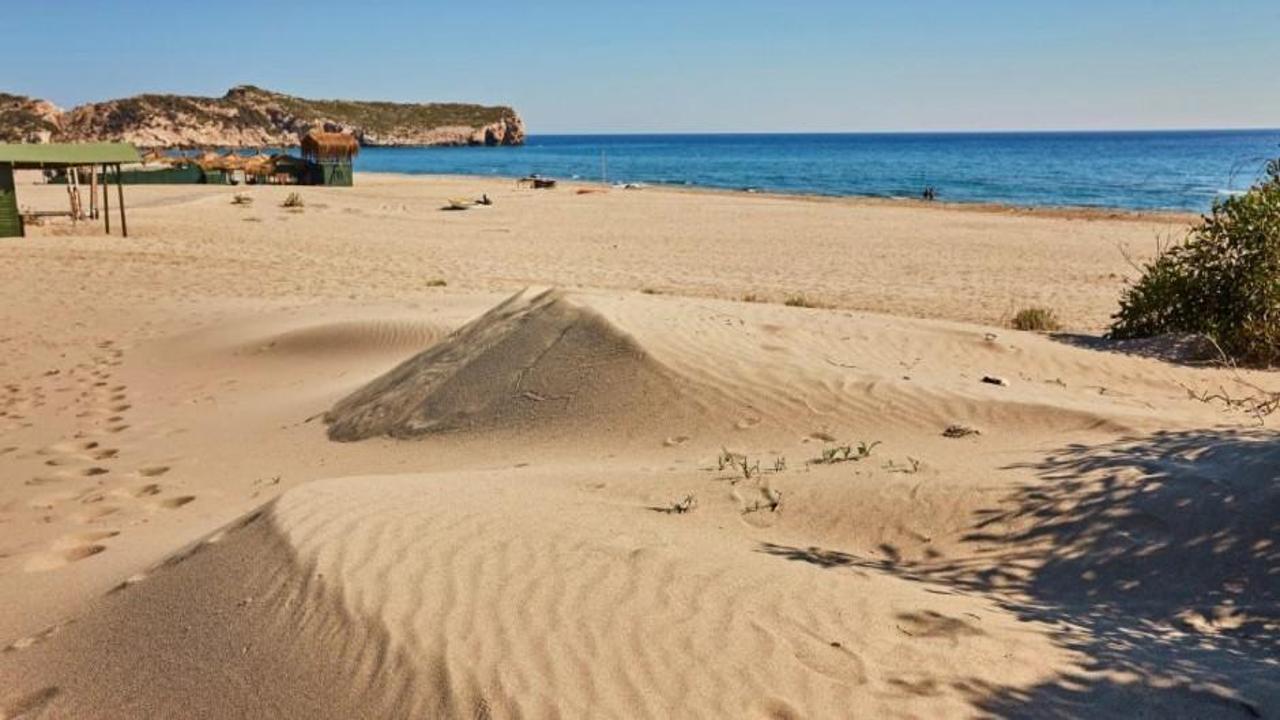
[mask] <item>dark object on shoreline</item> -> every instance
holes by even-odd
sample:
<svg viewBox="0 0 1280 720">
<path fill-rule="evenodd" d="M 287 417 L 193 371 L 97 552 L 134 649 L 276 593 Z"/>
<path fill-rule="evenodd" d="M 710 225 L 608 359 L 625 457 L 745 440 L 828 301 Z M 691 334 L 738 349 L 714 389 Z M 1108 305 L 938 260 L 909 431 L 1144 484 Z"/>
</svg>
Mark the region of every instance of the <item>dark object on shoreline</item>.
<svg viewBox="0 0 1280 720">
<path fill-rule="evenodd" d="M 1003 378 L 992 376 L 984 376 L 981 380 L 982 383 L 1004 387 L 1008 387 L 1008 382 Z"/>
<path fill-rule="evenodd" d="M 487 194 L 482 194 L 482 197 L 475 202 L 479 205 L 488 206 L 492 206 L 493 202 Z"/>
<path fill-rule="evenodd" d="M 926 186 L 922 193 L 922 200 L 930 202 L 935 201 L 937 197 L 936 189 L 932 186 Z"/>
<path fill-rule="evenodd" d="M 527 185 L 535 189 L 552 189 L 556 187 L 557 183 L 554 179 L 542 177 L 536 174 L 535 173 L 517 180 L 517 187 L 523 187 Z"/>
</svg>

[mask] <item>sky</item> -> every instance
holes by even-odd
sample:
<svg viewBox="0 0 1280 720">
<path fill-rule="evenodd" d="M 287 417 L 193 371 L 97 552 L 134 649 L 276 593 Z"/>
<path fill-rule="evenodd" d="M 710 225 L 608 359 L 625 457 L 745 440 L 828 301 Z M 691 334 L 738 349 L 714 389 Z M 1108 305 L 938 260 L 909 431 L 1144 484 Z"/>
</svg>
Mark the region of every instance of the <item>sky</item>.
<svg viewBox="0 0 1280 720">
<path fill-rule="evenodd" d="M 0 0 L 0 32 L 7 46 L 0 91 L 46 98 L 64 107 L 145 92 L 220 95 L 236 84 L 250 84 L 306 97 L 415 101 L 452 101 L 512 105 L 523 115 L 531 133 L 686 132 L 807 132 L 1280 127 L 1280 3 L 1275 0 L 723 0 L 411 2 L 407 0 L 154 2 L 142 0 Z"/>
</svg>

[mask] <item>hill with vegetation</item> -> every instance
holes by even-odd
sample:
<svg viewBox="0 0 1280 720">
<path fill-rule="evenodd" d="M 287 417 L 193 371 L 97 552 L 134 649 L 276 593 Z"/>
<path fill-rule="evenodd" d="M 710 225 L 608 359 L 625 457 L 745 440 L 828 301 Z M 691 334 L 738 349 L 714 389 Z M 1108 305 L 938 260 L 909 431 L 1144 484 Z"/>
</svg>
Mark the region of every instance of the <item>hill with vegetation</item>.
<svg viewBox="0 0 1280 720">
<path fill-rule="evenodd" d="M 50 141 L 59 130 L 58 120 L 63 112 L 54 105 L 46 101 L 15 95 L 0 93 L 0 142 L 40 143 Z"/>
<path fill-rule="evenodd" d="M 0 94 L 0 139 L 8 142 L 89 141 L 127 141 L 143 147 L 238 146 L 296 146 L 302 136 L 312 129 L 352 132 L 363 146 L 443 145 L 516 145 L 524 142 L 524 123 L 511 107 L 453 103 L 402 103 L 367 101 L 305 99 L 250 86 L 238 86 L 219 98 L 162 94 L 144 94 L 128 98 L 88 104 L 63 112 L 46 102 L 23 97 Z"/>
</svg>

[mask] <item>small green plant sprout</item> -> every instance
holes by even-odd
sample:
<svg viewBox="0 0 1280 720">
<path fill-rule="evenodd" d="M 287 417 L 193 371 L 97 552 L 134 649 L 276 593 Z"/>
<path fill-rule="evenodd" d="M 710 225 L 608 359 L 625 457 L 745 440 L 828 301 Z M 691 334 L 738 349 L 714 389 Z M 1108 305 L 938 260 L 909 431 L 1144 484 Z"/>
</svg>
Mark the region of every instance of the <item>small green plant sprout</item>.
<svg viewBox="0 0 1280 720">
<path fill-rule="evenodd" d="M 882 444 L 880 440 L 869 443 L 861 440 L 856 446 L 850 445 L 840 445 L 824 447 L 821 456 L 810 462 L 816 464 L 834 464 L 846 462 L 857 462 L 870 457 L 875 447 Z"/>
<path fill-rule="evenodd" d="M 882 467 L 890 473 L 917 474 L 921 467 L 921 463 L 918 459 L 908 456 L 907 459 L 908 463 L 904 465 L 897 464 L 891 459 Z"/>
<path fill-rule="evenodd" d="M 747 454 L 737 453 L 723 448 L 717 459 L 717 466 L 720 471 L 731 469 L 741 473 L 741 478 L 732 480 L 733 485 L 742 480 L 758 479 L 762 474 L 761 463 L 759 459 L 752 460 Z M 772 472 L 777 473 L 785 471 L 786 467 L 785 457 L 778 457 L 773 461 Z"/>
<path fill-rule="evenodd" d="M 795 294 L 787 297 L 784 301 L 784 305 L 788 307 L 811 308 L 817 308 L 821 306 L 817 303 L 812 301 L 802 294 Z"/>
<path fill-rule="evenodd" d="M 434 279 L 426 281 L 426 287 L 432 288 L 441 287 L 446 287 L 448 283 L 446 280 L 439 278 Z"/>
<path fill-rule="evenodd" d="M 1015 330 L 1038 332 L 1053 332 L 1061 329 L 1061 324 L 1053 310 L 1039 307 L 1029 307 L 1021 310 L 1015 314 L 1010 324 Z"/>
<path fill-rule="evenodd" d="M 673 514 L 685 514 L 696 508 L 697 504 L 696 495 L 689 494 L 680 500 L 672 503 L 666 511 Z"/>
<path fill-rule="evenodd" d="M 281 205 L 282 208 L 291 209 L 300 209 L 306 205 L 298 192 L 291 192 L 285 199 Z"/>
<path fill-rule="evenodd" d="M 253 201 L 253 197 L 245 193 L 237 193 L 233 195 L 232 203 L 233 205 L 246 206 L 251 205 Z"/>
<path fill-rule="evenodd" d="M 740 459 L 745 460 L 745 455 L 730 451 L 722 447 L 722 451 L 717 459 L 718 469 L 722 471 L 729 467 L 735 467 Z"/>
</svg>

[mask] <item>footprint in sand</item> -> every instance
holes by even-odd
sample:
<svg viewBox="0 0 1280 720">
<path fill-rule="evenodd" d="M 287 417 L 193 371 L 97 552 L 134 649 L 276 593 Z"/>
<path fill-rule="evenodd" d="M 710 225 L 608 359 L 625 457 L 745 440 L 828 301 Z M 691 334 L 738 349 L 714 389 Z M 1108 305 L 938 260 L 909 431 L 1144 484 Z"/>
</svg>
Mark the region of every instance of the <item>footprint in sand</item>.
<svg viewBox="0 0 1280 720">
<path fill-rule="evenodd" d="M 101 450 L 94 452 L 92 456 L 94 460 L 105 460 L 114 459 L 119 455 L 119 450 L 114 448 L 106 448 Z"/>
<path fill-rule="evenodd" d="M 787 638 L 797 660 L 811 670 L 837 681 L 854 685 L 864 685 L 867 681 L 864 661 L 859 655 L 835 641 L 825 642 L 815 638 Z"/>
<path fill-rule="evenodd" d="M 166 509 L 175 509 L 180 508 L 196 500 L 196 496 L 192 495 L 186 495 L 164 500 L 158 503 L 159 507 Z"/>
<path fill-rule="evenodd" d="M 103 475 L 107 474 L 111 471 L 106 468 L 98 466 L 92 466 L 81 471 L 81 475 L 88 477 Z"/>
<path fill-rule="evenodd" d="M 42 572 L 57 569 L 101 553 L 107 549 L 105 545 L 93 543 L 74 547 L 68 549 L 49 552 L 32 557 L 23 568 L 27 572 Z"/>
<path fill-rule="evenodd" d="M 759 417 L 752 416 L 740 419 L 735 424 L 735 428 L 739 430 L 746 430 L 758 426 L 763 420 Z"/>
<path fill-rule="evenodd" d="M 691 439 L 689 436 L 684 435 L 675 436 L 666 438 L 662 444 L 666 447 L 675 447 L 683 445 Z"/>
<path fill-rule="evenodd" d="M 136 498 L 148 497 L 158 495 L 162 490 L 159 484 L 151 483 L 139 487 L 133 490 L 130 494 Z"/>
<path fill-rule="evenodd" d="M 143 477 L 157 477 L 165 474 L 170 470 L 170 466 L 150 466 L 138 470 L 138 474 Z"/>
<path fill-rule="evenodd" d="M 42 496 L 31 499 L 28 504 L 31 508 L 39 510 L 50 510 L 60 503 L 67 501 L 73 500 L 77 497 L 74 493 L 64 492 L 51 495 Z"/>
<path fill-rule="evenodd" d="M 81 524 L 92 524 L 104 518 L 119 512 L 120 508 L 112 505 L 98 505 L 73 516 L 73 520 Z"/>
</svg>

